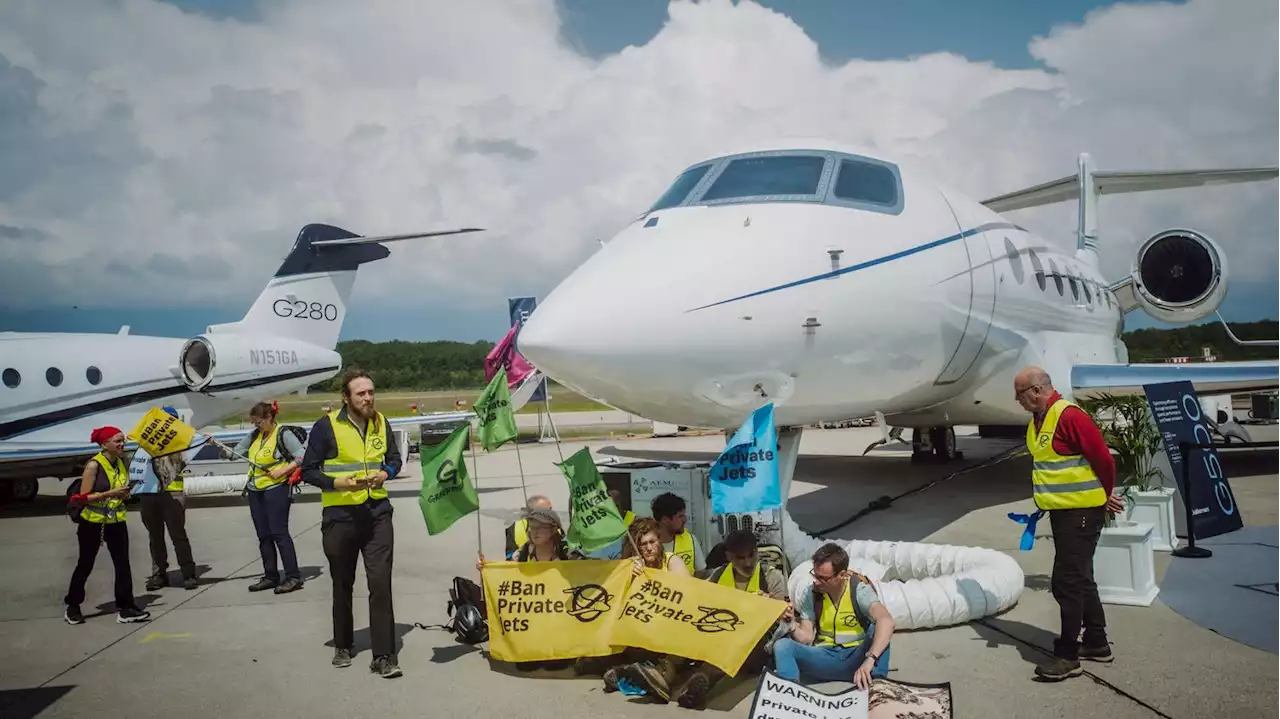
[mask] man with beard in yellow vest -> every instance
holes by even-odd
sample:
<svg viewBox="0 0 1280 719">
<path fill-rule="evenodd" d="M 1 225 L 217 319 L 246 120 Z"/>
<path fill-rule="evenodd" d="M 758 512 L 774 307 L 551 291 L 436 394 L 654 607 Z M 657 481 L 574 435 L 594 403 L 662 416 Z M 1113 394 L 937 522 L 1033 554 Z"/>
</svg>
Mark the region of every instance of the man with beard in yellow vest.
<svg viewBox="0 0 1280 719">
<path fill-rule="evenodd" d="M 1054 657 L 1035 671 L 1040 680 L 1058 681 L 1083 674 L 1079 659 L 1110 663 L 1113 658 L 1105 630 L 1105 615 L 1094 578 L 1093 559 L 1107 512 L 1115 513 L 1124 510 L 1123 501 L 1112 495 L 1115 484 L 1115 462 L 1099 428 L 1081 407 L 1063 398 L 1054 388 L 1051 379 L 1041 367 L 1029 366 L 1020 371 L 1014 379 L 1015 400 L 1032 415 L 1026 431 L 1026 444 L 1032 456 L 1032 495 L 1039 511 L 1049 513 L 1055 554 L 1050 590 L 1060 607 L 1061 635 L 1054 641 Z"/>
<path fill-rule="evenodd" d="M 342 387 L 344 406 L 318 420 L 310 431 L 302 468 L 302 480 L 322 489 L 322 544 L 329 563 L 333 586 L 333 639 L 335 651 L 332 663 L 335 667 L 350 667 L 353 647 L 352 596 L 358 556 L 363 555 L 368 584 L 370 628 L 373 657 L 369 670 L 385 678 L 401 677 L 396 654 L 396 641 L 392 594 L 392 566 L 394 543 L 392 508 L 384 483 L 397 475 L 402 461 L 387 419 L 375 409 L 373 380 L 365 370 L 352 367 L 344 373 Z"/>
<path fill-rule="evenodd" d="M 658 522 L 660 539 L 665 552 L 678 556 L 685 564 L 691 576 L 705 576 L 706 560 L 697 539 L 687 527 L 687 514 L 685 500 L 674 493 L 668 492 L 656 496 L 651 503 L 651 516 Z"/>
</svg>

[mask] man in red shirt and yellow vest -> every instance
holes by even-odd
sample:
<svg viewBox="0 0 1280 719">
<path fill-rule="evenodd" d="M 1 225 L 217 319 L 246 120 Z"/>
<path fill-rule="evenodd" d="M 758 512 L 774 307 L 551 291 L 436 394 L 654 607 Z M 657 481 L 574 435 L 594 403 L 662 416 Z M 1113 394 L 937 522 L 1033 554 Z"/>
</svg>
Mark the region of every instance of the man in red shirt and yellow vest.
<svg viewBox="0 0 1280 719">
<path fill-rule="evenodd" d="M 1033 415 L 1026 432 L 1026 444 L 1032 456 L 1032 489 L 1037 508 L 1049 515 L 1056 550 L 1050 588 L 1060 607 L 1061 633 L 1054 643 L 1054 657 L 1035 671 L 1041 680 L 1058 681 L 1082 674 L 1080 659 L 1109 662 L 1113 659 L 1105 629 L 1105 616 L 1094 579 L 1093 558 L 1107 514 L 1122 511 L 1124 501 L 1112 495 L 1115 484 L 1115 462 L 1098 427 L 1083 409 L 1062 397 L 1054 388 L 1050 376 L 1041 368 L 1032 366 L 1022 369 L 1014 379 L 1015 398 L 1023 408 Z"/>
</svg>

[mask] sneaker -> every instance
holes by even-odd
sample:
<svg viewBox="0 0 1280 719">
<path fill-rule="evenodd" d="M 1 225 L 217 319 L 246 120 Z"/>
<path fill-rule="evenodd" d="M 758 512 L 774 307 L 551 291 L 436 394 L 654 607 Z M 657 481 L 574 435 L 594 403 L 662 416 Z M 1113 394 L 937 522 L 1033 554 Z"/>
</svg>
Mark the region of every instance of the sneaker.
<svg viewBox="0 0 1280 719">
<path fill-rule="evenodd" d="M 1078 660 L 1069 660 L 1056 657 L 1043 664 L 1038 666 L 1035 673 L 1040 679 L 1048 681 L 1061 681 L 1071 677 L 1080 676 L 1083 672 Z"/>
<path fill-rule="evenodd" d="M 349 667 L 352 663 L 352 657 L 349 649 L 337 648 L 334 653 L 332 664 L 335 667 L 342 668 Z"/>
<path fill-rule="evenodd" d="M 660 702 L 665 704 L 670 701 L 670 689 L 667 681 L 660 669 L 653 664 L 647 662 L 631 664 L 624 669 L 623 676 L 634 685 L 643 689 Z"/>
<path fill-rule="evenodd" d="M 264 576 L 247 589 L 251 592 L 257 592 L 276 587 L 279 583 L 278 580 Z"/>
<path fill-rule="evenodd" d="M 150 613 L 133 607 L 119 610 L 117 618 L 117 623 L 134 623 L 147 621 L 150 617 Z"/>
<path fill-rule="evenodd" d="M 1106 663 L 1112 662 L 1114 658 L 1109 644 L 1093 648 L 1082 646 L 1079 650 L 1079 659 L 1084 660 Z"/>
<path fill-rule="evenodd" d="M 194 590 L 198 588 L 198 581 L 196 577 L 188 577 L 184 579 L 183 588 L 187 590 Z"/>
<path fill-rule="evenodd" d="M 169 585 L 167 575 L 159 574 L 149 577 L 145 585 L 145 589 L 148 591 L 155 591 Z"/>
<path fill-rule="evenodd" d="M 393 678 L 401 676 L 402 672 L 394 656 L 382 656 L 374 658 L 370 665 L 370 671 L 379 675 L 383 678 Z"/>
<path fill-rule="evenodd" d="M 76 625 L 83 624 L 85 620 L 78 605 L 67 605 L 64 612 L 64 620 L 71 625 Z"/>
<path fill-rule="evenodd" d="M 273 590 L 275 594 L 283 594 L 298 590 L 303 588 L 303 583 L 301 579 L 295 578 L 288 578 Z"/>
</svg>

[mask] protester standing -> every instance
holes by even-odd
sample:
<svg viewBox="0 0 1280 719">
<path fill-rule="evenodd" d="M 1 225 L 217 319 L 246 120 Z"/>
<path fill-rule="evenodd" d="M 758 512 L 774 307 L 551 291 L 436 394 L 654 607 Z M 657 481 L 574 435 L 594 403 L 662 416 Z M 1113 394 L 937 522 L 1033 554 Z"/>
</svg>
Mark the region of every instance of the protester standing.
<svg viewBox="0 0 1280 719">
<path fill-rule="evenodd" d="M 194 560 L 185 525 L 185 512 L 186 500 L 183 480 L 180 473 L 185 465 L 204 447 L 209 435 L 199 435 L 202 440 L 183 452 L 178 466 L 172 466 L 172 479 L 162 488 L 153 465 L 154 459 L 141 447 L 135 451 L 129 470 L 130 479 L 139 483 L 132 492 L 140 497 L 142 521 L 148 533 L 152 572 L 145 585 L 147 592 L 169 586 L 168 572 L 168 555 L 165 537 L 167 528 L 183 578 L 183 588 L 194 591 L 198 585 Z M 170 405 L 161 409 L 175 419 L 179 418 L 177 411 Z M 161 457 L 160 461 L 167 463 L 178 457 Z"/>
<path fill-rule="evenodd" d="M 1094 578 L 1093 559 L 1107 512 L 1115 513 L 1124 509 L 1122 499 L 1113 496 L 1116 465 L 1099 428 L 1081 407 L 1063 398 L 1054 388 L 1050 377 L 1042 368 L 1031 366 L 1022 369 L 1014 379 L 1015 398 L 1032 416 L 1025 437 L 1033 461 L 1032 480 L 1034 501 L 1040 510 L 1049 514 L 1055 550 L 1050 589 L 1060 607 L 1061 635 L 1054 641 L 1054 657 L 1035 671 L 1042 680 L 1058 681 L 1082 674 L 1079 659 L 1110 662 L 1113 658 L 1105 630 L 1105 615 Z"/>
<path fill-rule="evenodd" d="M 64 602 L 66 606 L 63 616 L 66 622 L 73 625 L 85 623 L 80 606 L 85 599 L 85 585 L 94 565 L 100 545 L 105 542 L 113 562 L 115 574 L 114 591 L 119 624 L 146 621 L 151 615 L 138 607 L 133 596 L 126 519 L 125 499 L 129 496 L 128 469 L 123 459 L 125 439 L 122 431 L 112 426 L 96 428 L 91 434 L 90 441 L 101 446 L 100 452 L 87 462 L 80 481 L 79 491 L 70 498 L 73 505 L 82 507 L 76 516 L 79 555 Z"/>
<path fill-rule="evenodd" d="M 335 652 L 332 662 L 335 667 L 350 667 L 353 644 L 352 596 L 358 556 L 363 556 L 369 591 L 369 611 L 373 656 L 369 670 L 386 678 L 401 676 L 395 649 L 396 638 L 392 596 L 392 571 L 394 542 L 392 508 L 384 483 L 398 474 L 402 460 L 385 416 L 375 410 L 374 382 L 366 371 L 352 367 L 345 372 L 342 385 L 344 407 L 319 419 L 310 431 L 302 469 L 302 480 L 322 489 L 322 541 L 333 582 L 333 637 Z"/>
<path fill-rule="evenodd" d="M 305 449 L 296 436 L 276 423 L 278 407 L 275 403 L 259 402 L 250 409 L 249 418 L 255 429 L 231 451 L 250 460 L 247 485 L 249 506 L 257 535 L 264 575 L 248 589 L 251 593 L 273 588 L 275 595 L 291 592 L 303 588 L 294 543 L 288 528 L 292 497 L 288 478 L 301 464 Z M 277 553 L 284 567 L 284 581 L 281 582 L 277 562 Z"/>
</svg>

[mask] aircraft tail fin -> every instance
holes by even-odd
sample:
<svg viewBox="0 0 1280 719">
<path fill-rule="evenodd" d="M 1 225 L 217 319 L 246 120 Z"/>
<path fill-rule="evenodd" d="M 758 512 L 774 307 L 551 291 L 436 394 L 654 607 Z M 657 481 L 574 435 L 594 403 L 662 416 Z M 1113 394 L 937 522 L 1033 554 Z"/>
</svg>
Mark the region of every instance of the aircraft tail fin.
<svg viewBox="0 0 1280 719">
<path fill-rule="evenodd" d="M 373 237 L 362 237 L 339 227 L 323 224 L 308 224 L 301 229 L 292 248 L 274 275 L 242 319 L 236 322 L 211 325 L 207 332 L 241 332 L 301 340 L 328 349 L 335 348 L 347 311 L 347 305 L 359 265 L 389 257 L 390 251 L 383 243 L 394 241 L 479 231 L 473 228 Z"/>
<path fill-rule="evenodd" d="M 1081 153 L 1078 158 L 1078 174 L 986 199 L 980 203 L 997 213 L 1041 206 L 1079 199 L 1079 222 L 1077 234 L 1077 251 L 1097 250 L 1097 201 L 1100 196 L 1106 195 L 1214 185 L 1274 180 L 1280 172 L 1280 168 L 1274 167 L 1166 171 L 1098 171 L 1089 153 Z"/>
</svg>

